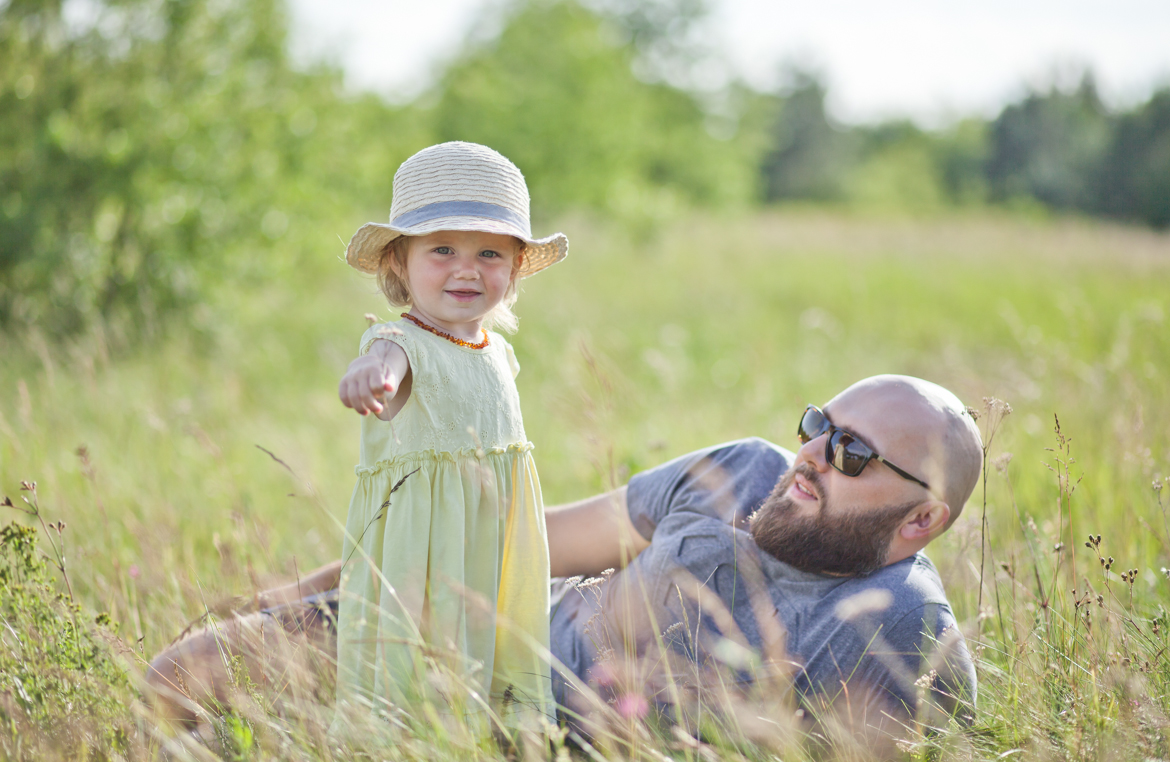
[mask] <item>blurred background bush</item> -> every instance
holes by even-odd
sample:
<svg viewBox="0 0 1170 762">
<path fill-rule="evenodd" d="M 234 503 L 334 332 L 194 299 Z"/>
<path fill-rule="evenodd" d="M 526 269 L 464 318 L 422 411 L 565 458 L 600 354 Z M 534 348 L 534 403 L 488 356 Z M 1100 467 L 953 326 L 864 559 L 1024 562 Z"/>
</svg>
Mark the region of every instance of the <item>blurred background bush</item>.
<svg viewBox="0 0 1170 762">
<path fill-rule="evenodd" d="M 159 335 L 172 315 L 197 331 L 214 332 L 217 295 L 225 284 L 240 285 L 330 261 L 305 234 L 323 227 L 345 239 L 353 224 L 385 216 L 393 171 L 402 159 L 433 141 L 460 139 L 488 143 L 516 161 L 529 180 L 538 218 L 578 210 L 616 220 L 642 236 L 690 211 L 805 201 L 910 214 L 988 205 L 1109 217 L 1161 228 L 1170 225 L 1170 87 L 1122 113 L 1105 108 L 1089 71 L 1075 88 L 1031 92 L 990 120 L 971 118 L 932 132 L 905 121 L 849 127 L 834 123 L 825 110 L 826 87 L 815 73 L 791 66 L 777 92 L 759 92 L 737 81 L 706 89 L 687 75 L 704 52 L 693 31 L 706 10 L 700 0 L 515 0 L 497 9 L 498 34 L 472 35 L 427 92 L 402 105 L 343 89 L 341 71 L 319 63 L 307 71 L 289 61 L 287 9 L 277 0 L 115 0 L 68 4 L 55 0 L 10 0 L 0 5 L 0 323 L 6 331 L 33 330 L 65 337 L 101 325 L 111 344 L 130 344 Z"/>
</svg>

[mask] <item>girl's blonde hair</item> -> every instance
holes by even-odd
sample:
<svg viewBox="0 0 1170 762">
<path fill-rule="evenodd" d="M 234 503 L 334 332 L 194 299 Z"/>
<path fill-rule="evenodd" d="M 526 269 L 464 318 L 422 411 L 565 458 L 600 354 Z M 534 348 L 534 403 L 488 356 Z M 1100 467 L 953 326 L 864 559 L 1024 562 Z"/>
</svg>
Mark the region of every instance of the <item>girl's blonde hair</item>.
<svg viewBox="0 0 1170 762">
<path fill-rule="evenodd" d="M 409 309 L 412 305 L 413 301 L 406 278 L 399 276 L 398 272 L 406 274 L 407 268 L 408 242 L 412 236 L 399 236 L 384 247 L 377 268 L 377 279 L 380 289 L 392 307 Z M 515 239 L 518 247 L 513 263 L 512 279 L 504 297 L 485 317 L 483 322 L 484 328 L 513 333 L 518 329 L 518 318 L 511 309 L 518 297 L 518 286 L 519 280 L 516 276 L 522 264 L 527 244 L 519 239 Z"/>
</svg>

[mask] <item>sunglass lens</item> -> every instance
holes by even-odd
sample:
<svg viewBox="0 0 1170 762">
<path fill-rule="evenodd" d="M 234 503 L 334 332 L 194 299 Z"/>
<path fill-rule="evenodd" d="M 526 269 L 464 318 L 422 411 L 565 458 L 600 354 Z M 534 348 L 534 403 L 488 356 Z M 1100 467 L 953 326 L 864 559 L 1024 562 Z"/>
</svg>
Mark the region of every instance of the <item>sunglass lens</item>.
<svg viewBox="0 0 1170 762">
<path fill-rule="evenodd" d="M 828 420 L 816 409 L 810 406 L 805 412 L 798 427 L 798 437 L 802 443 L 806 443 L 822 435 L 828 427 Z"/>
<path fill-rule="evenodd" d="M 847 433 L 840 431 L 835 431 L 829 441 L 833 460 L 833 466 L 847 476 L 856 476 L 860 474 L 870 459 L 872 452 L 866 445 L 854 439 Z"/>
</svg>

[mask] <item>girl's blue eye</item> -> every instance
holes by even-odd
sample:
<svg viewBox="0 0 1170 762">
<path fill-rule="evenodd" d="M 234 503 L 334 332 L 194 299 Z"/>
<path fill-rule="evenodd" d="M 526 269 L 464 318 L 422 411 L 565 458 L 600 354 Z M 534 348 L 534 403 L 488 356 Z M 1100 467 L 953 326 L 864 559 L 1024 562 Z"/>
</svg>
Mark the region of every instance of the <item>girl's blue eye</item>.
<svg viewBox="0 0 1170 762">
<path fill-rule="evenodd" d="M 454 252 L 449 247 L 443 246 L 435 248 L 435 252 L 439 254 L 450 254 Z"/>
<path fill-rule="evenodd" d="M 481 252 L 480 256 L 491 258 L 496 258 L 501 256 L 499 253 L 492 250 L 485 250 Z"/>
</svg>

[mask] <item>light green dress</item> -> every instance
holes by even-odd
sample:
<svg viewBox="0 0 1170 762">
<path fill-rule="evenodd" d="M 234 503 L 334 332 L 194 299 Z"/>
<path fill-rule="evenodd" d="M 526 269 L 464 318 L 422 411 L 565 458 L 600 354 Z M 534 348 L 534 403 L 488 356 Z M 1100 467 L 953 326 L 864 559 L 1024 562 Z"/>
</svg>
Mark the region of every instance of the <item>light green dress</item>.
<svg viewBox="0 0 1170 762">
<path fill-rule="evenodd" d="M 515 719 L 526 706 L 549 716 L 552 712 L 551 683 L 546 657 L 549 640 L 549 563 L 541 492 L 513 378 L 520 371 L 511 346 L 499 334 L 489 333 L 489 347 L 479 350 L 462 347 L 404 321 L 369 328 L 360 341 L 362 355 L 381 337 L 400 345 L 409 359 L 413 383 L 409 398 L 391 423 L 370 415 L 362 419 L 361 454 L 343 544 L 338 653 L 338 697 L 340 702 L 407 703 L 423 698 L 438 701 L 441 709 L 464 714 L 482 714 L 485 702 L 502 717 Z M 459 682 L 475 690 L 476 699 Z"/>
</svg>

